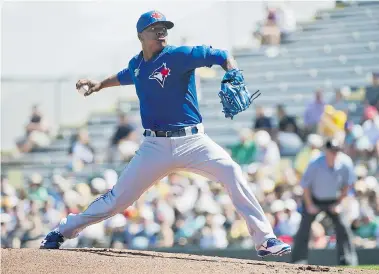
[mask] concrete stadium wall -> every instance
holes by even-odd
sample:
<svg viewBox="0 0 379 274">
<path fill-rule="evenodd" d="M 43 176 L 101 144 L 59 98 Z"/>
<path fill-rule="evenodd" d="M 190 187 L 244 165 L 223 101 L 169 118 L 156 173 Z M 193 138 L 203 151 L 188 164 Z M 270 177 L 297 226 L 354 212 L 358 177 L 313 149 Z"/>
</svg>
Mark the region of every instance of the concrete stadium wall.
<svg viewBox="0 0 379 274">
<path fill-rule="evenodd" d="M 204 250 L 197 248 L 161 248 L 157 249 L 149 249 L 153 251 L 176 253 L 182 253 L 198 255 L 211 256 L 226 257 L 242 259 L 261 260 L 267 261 L 286 262 L 290 262 L 290 255 L 285 255 L 281 257 L 271 257 L 263 259 L 259 258 L 256 254 L 256 250 L 242 249 L 214 249 Z M 309 250 L 308 263 L 314 265 L 318 265 L 333 266 L 337 265 L 337 254 L 335 249 L 320 249 L 318 250 Z M 379 248 L 374 249 L 357 249 L 359 264 L 362 265 L 366 265 L 379 264 Z"/>
</svg>

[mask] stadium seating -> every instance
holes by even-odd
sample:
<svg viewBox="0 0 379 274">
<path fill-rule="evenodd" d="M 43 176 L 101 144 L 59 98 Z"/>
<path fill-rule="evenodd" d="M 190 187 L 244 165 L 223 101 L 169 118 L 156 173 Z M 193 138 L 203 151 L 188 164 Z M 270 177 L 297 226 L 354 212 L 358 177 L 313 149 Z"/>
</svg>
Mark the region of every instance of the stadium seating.
<svg viewBox="0 0 379 274">
<path fill-rule="evenodd" d="M 302 26 L 302 30 L 291 36 L 291 43 L 283 45 L 275 56 L 270 58 L 266 54 L 266 48 L 262 48 L 258 51 L 248 50 L 237 51 L 234 55 L 245 75 L 250 90 L 260 89 L 262 94 L 255 103 L 267 107 L 273 107 L 279 103 L 285 104 L 288 113 L 299 116 L 303 114 L 307 102 L 312 101 L 314 88 L 321 87 L 326 91 L 326 101 L 332 98 L 334 89 L 346 86 L 363 86 L 368 84 L 368 75 L 379 68 L 379 3 L 368 6 L 349 7 L 320 13 L 319 20 Z M 217 94 L 218 81 L 223 72 L 218 70 L 218 78 L 204 81 L 202 85 L 202 101 L 200 106 L 204 117 L 204 123 L 211 137 L 222 145 L 226 145 L 236 141 L 235 128 L 224 128 L 225 121 L 220 111 L 219 100 Z M 254 107 L 243 113 L 238 115 L 233 123 L 237 129 L 251 126 L 254 119 Z M 361 111 L 360 105 L 352 107 L 357 111 Z"/>
</svg>

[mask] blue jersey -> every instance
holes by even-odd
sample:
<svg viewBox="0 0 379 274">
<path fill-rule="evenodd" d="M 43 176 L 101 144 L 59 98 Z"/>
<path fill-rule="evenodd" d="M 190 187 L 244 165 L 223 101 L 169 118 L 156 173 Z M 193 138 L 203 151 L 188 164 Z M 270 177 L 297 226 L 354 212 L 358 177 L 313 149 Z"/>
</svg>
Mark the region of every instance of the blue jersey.
<svg viewBox="0 0 379 274">
<path fill-rule="evenodd" d="M 158 130 L 176 130 L 188 126 L 197 124 L 202 122 L 202 117 L 199 110 L 195 81 L 195 69 L 201 67 L 224 64 L 228 55 L 227 51 L 215 49 L 208 46 L 197 46 L 193 47 L 183 46 L 179 47 L 171 46 L 166 46 L 161 52 L 151 59 L 146 62 L 143 58 L 142 52 L 130 60 L 128 67 L 117 74 L 117 78 L 121 85 L 129 85 L 134 84 L 140 103 L 140 111 L 142 124 L 145 129 Z"/>
</svg>

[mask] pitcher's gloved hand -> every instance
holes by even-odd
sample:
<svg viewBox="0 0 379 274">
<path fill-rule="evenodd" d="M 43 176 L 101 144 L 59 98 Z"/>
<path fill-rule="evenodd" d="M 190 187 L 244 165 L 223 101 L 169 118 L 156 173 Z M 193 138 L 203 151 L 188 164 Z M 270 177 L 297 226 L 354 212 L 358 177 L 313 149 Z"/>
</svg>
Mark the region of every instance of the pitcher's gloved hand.
<svg viewBox="0 0 379 274">
<path fill-rule="evenodd" d="M 225 74 L 221 82 L 221 89 L 218 94 L 221 100 L 223 107 L 223 113 L 225 114 L 225 118 L 232 118 L 240 112 L 246 110 L 255 99 L 261 95 L 258 89 L 252 96 L 248 91 L 241 71 L 237 69 L 233 69 L 225 73 Z"/>
</svg>

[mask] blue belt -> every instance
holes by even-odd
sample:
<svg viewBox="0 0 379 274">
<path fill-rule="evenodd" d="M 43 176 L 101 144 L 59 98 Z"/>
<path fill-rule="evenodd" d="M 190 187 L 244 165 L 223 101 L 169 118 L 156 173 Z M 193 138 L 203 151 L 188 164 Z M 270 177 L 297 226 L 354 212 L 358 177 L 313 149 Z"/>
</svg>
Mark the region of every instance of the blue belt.
<svg viewBox="0 0 379 274">
<path fill-rule="evenodd" d="M 196 134 L 200 132 L 198 126 L 194 125 L 196 126 L 193 126 L 182 128 L 178 130 L 172 131 L 155 131 L 148 129 L 145 130 L 143 134 L 144 136 L 157 137 L 179 137 L 191 135 Z"/>
</svg>

